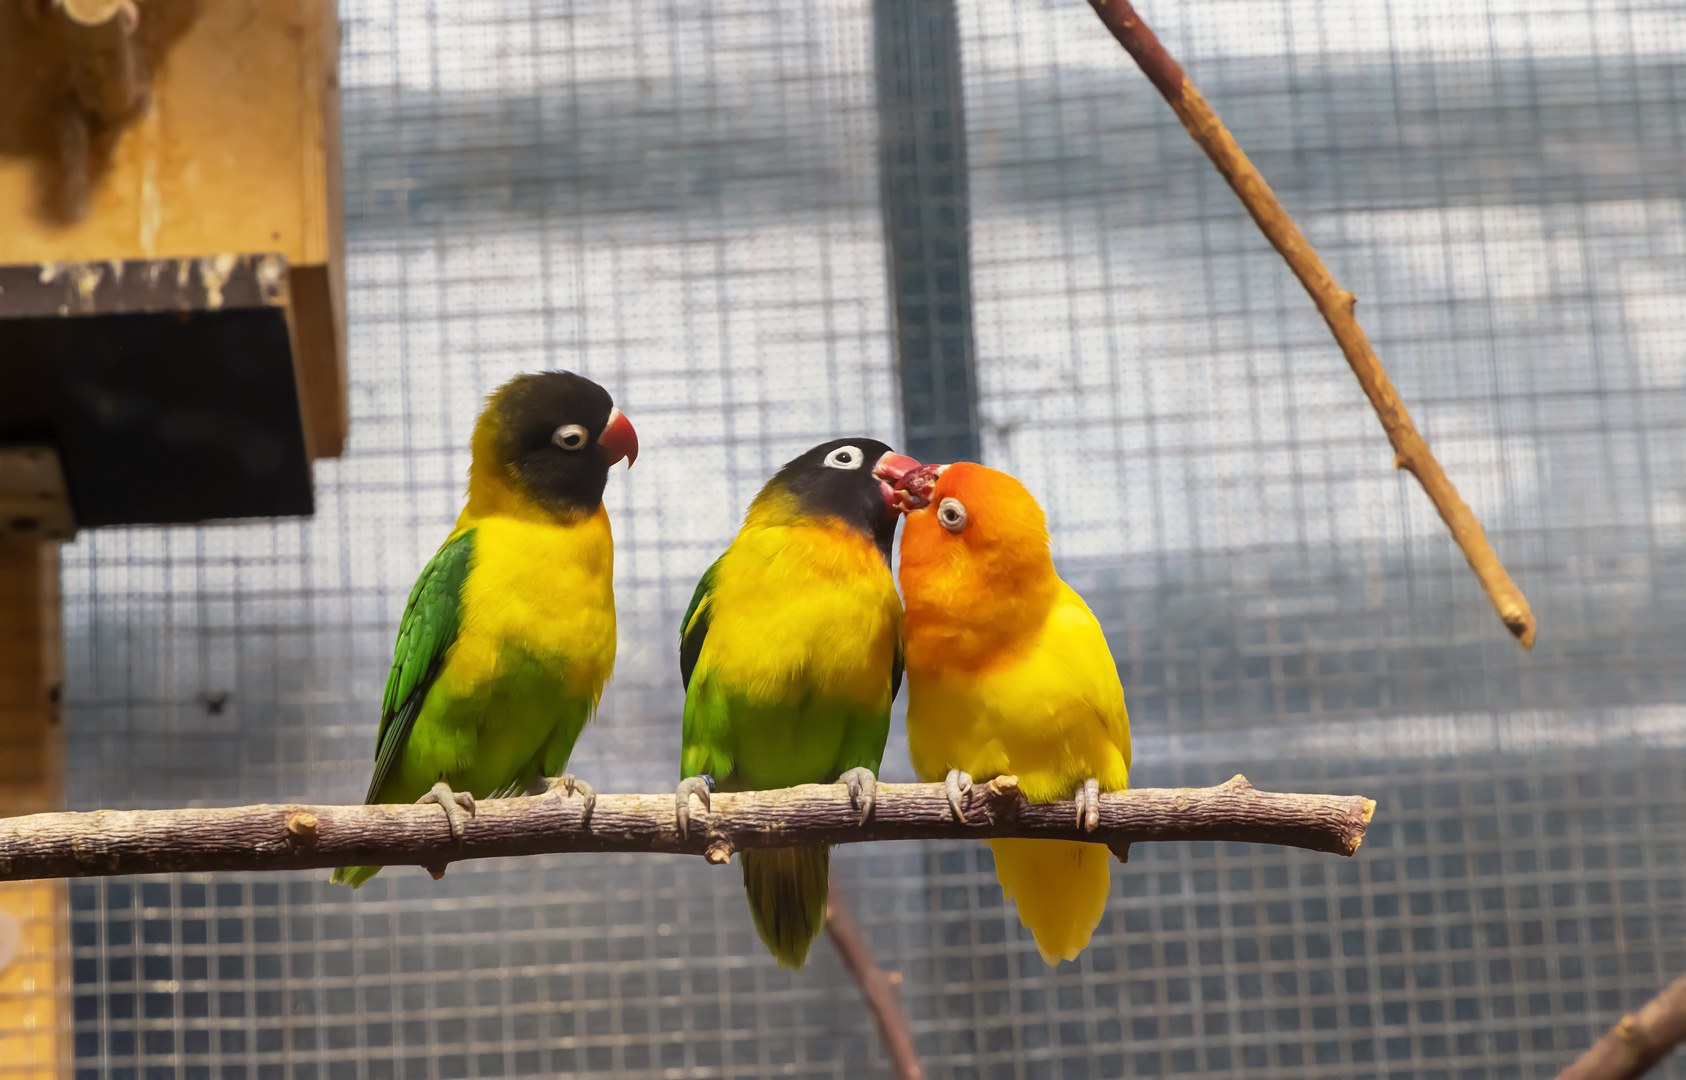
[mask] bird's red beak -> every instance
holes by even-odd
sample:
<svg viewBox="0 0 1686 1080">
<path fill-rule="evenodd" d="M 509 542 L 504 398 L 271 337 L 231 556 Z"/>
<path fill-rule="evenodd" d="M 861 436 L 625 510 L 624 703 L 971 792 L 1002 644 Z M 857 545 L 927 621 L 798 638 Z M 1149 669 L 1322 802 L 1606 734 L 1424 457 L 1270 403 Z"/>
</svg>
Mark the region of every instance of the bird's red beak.
<svg viewBox="0 0 1686 1080">
<path fill-rule="evenodd" d="M 898 490 L 898 486 L 909 473 L 921 467 L 919 462 L 913 458 L 887 451 L 873 467 L 872 474 L 878 481 L 888 508 L 894 511 L 904 511 L 910 508 L 904 504 L 903 493 Z"/>
<path fill-rule="evenodd" d="M 597 441 L 607 458 L 606 465 L 610 466 L 624 459 L 630 469 L 637 458 L 639 446 L 637 435 L 631 423 L 617 407 L 612 407 L 608 422 Z"/>
</svg>

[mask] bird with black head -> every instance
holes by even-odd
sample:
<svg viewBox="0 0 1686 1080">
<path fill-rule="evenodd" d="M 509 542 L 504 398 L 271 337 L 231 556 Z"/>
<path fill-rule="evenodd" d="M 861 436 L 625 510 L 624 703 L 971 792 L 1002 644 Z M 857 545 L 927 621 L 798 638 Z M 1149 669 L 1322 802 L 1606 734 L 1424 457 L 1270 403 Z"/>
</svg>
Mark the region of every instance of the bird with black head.
<svg viewBox="0 0 1686 1080">
<path fill-rule="evenodd" d="M 735 540 L 702 576 L 680 627 L 680 671 L 686 687 L 677 823 L 686 833 L 693 795 L 708 809 L 710 791 L 771 790 L 806 783 L 845 783 L 864 821 L 870 815 L 890 720 L 890 706 L 901 682 L 900 603 L 888 568 L 901 496 L 895 484 L 919 464 L 874 439 L 846 437 L 816 446 L 783 466 L 758 493 Z M 743 851 L 740 857 L 754 926 L 780 965 L 799 968 L 825 921 L 829 849 L 819 847 Z"/>
<path fill-rule="evenodd" d="M 602 499 L 611 465 L 638 457 L 637 434 L 603 387 L 575 373 L 557 371 L 519 375 L 492 393 L 474 428 L 466 503 L 453 530 L 417 579 L 403 614 L 384 697 L 368 803 L 436 802 L 444 809 L 452 836 L 459 840 L 479 798 L 558 790 L 583 797 L 582 814 L 588 818 L 596 798 L 591 786 L 563 772 L 577 738 L 595 711 L 614 664 L 616 647 L 612 534 Z M 380 867 L 341 867 L 331 880 L 356 887 L 379 871 Z"/>
</svg>

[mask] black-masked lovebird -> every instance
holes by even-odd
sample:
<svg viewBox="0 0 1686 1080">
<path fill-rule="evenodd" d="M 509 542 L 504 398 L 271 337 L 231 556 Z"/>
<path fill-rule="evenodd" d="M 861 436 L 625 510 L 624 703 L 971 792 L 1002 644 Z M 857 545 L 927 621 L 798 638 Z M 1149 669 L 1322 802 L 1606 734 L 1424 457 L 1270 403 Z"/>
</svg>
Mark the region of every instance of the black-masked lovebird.
<svg viewBox="0 0 1686 1080">
<path fill-rule="evenodd" d="M 1078 824 L 1092 830 L 1098 823 L 1098 792 L 1126 789 L 1132 752 L 1122 685 L 1101 627 L 1083 599 L 1055 573 L 1044 513 L 1026 488 L 1008 474 L 969 463 L 924 468 L 903 483 L 919 489 L 928 504 L 908 513 L 902 539 L 900 578 L 905 605 L 904 635 L 909 697 L 907 724 L 913 768 L 928 782 L 944 781 L 957 818 L 972 782 L 1015 774 L 1025 798 L 1038 804 L 1076 798 Z M 1062 840 L 998 839 L 991 841 L 998 880 L 1049 966 L 1078 956 L 1102 918 L 1109 887 L 1108 847 Z"/>
<path fill-rule="evenodd" d="M 616 655 L 616 615 L 612 585 L 613 541 L 602 499 L 611 465 L 638 456 L 636 431 L 601 386 L 570 371 L 519 375 L 492 393 L 473 431 L 466 504 L 453 530 L 416 581 L 403 614 L 383 698 L 369 803 L 436 802 L 444 809 L 452 836 L 460 839 L 476 798 L 503 797 L 561 786 L 584 797 L 588 815 L 595 798 L 589 786 L 561 773 L 583 728 L 594 714 Z M 373 876 L 380 867 L 341 867 L 331 880 L 356 887 Z"/>
<path fill-rule="evenodd" d="M 869 814 L 901 674 L 900 641 L 901 606 L 888 565 L 898 515 L 895 482 L 918 463 L 871 439 L 850 438 L 823 443 L 789 462 L 770 479 L 752 502 L 737 538 L 703 575 L 681 624 L 680 668 L 685 687 L 681 778 L 675 797 L 679 830 L 686 833 L 692 794 L 709 806 L 709 792 L 775 789 L 810 783 L 845 782 L 864 823 Z M 800 968 L 826 917 L 829 848 L 747 849 L 739 857 L 756 932 L 782 966 Z"/>
</svg>

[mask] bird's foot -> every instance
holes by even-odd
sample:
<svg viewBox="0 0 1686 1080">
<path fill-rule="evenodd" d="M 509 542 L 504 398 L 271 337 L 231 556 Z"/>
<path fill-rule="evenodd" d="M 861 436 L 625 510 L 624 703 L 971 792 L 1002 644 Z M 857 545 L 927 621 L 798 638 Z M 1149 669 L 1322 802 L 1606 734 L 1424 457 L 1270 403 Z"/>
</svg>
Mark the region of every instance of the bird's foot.
<svg viewBox="0 0 1686 1080">
<path fill-rule="evenodd" d="M 859 824 L 865 825 L 874 807 L 877 779 L 873 771 L 864 767 L 856 767 L 845 772 L 838 778 L 838 782 L 847 785 L 852 805 L 859 810 Z"/>
<path fill-rule="evenodd" d="M 467 792 L 456 792 L 443 780 L 435 783 L 430 791 L 417 800 L 417 804 L 432 802 L 441 806 L 445 811 L 453 840 L 460 843 L 463 838 L 466 819 L 475 815 L 475 800 L 472 794 Z"/>
<path fill-rule="evenodd" d="M 705 775 L 697 775 L 681 781 L 676 788 L 676 822 L 681 838 L 688 837 L 689 819 L 689 800 L 693 794 L 700 800 L 705 810 L 711 809 L 710 794 L 715 790 L 715 782 L 712 777 Z"/>
<path fill-rule="evenodd" d="M 945 784 L 948 803 L 958 822 L 967 822 L 963 809 L 969 802 L 969 794 L 973 786 L 973 781 L 970 774 L 954 768 L 947 775 Z"/>
<path fill-rule="evenodd" d="M 560 789 L 569 797 L 579 794 L 583 801 L 581 824 L 588 824 L 594 811 L 597 797 L 594 788 L 588 783 L 579 779 L 571 772 L 558 777 L 546 779 L 545 795 Z"/>
<path fill-rule="evenodd" d="M 1075 794 L 1076 810 L 1076 825 L 1085 831 L 1093 831 L 1099 826 L 1099 795 L 1098 780 L 1090 777 Z"/>
</svg>

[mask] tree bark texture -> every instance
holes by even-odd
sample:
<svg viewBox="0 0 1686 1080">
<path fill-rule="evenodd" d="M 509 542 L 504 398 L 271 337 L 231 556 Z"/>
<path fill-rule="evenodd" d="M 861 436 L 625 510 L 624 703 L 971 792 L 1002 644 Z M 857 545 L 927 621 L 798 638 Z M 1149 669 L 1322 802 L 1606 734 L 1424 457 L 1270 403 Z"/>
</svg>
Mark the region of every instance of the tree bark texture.
<svg viewBox="0 0 1686 1080">
<path fill-rule="evenodd" d="M 541 796 L 481 801 L 460 842 L 452 842 L 444 814 L 437 805 L 264 805 L 224 808 L 57 813 L 0 819 L 0 880 L 185 872 L 291 870 L 353 865 L 417 865 L 436 869 L 466 859 L 568 852 L 650 852 L 694 854 L 720 864 L 743 848 L 849 843 L 879 840 L 1039 837 L 1107 843 L 1122 859 L 1133 842 L 1191 840 L 1253 842 L 1350 855 L 1357 850 L 1376 804 L 1365 797 L 1258 792 L 1240 775 L 1220 786 L 1200 789 L 1141 789 L 1102 795 L 1098 828 L 1088 833 L 1077 827 L 1074 802 L 1032 805 L 1021 798 L 1015 777 L 1001 777 L 971 789 L 964 822 L 955 821 L 941 784 L 880 784 L 873 814 L 863 826 L 844 785 L 808 785 L 781 790 L 713 795 L 711 811 L 692 801 L 689 836 L 678 834 L 673 794 L 601 794 L 588 821 L 582 821 L 582 800 L 557 791 Z"/>
<path fill-rule="evenodd" d="M 1571 1066 L 1558 1075 L 1557 1080 L 1634 1080 L 1645 1075 L 1672 1052 L 1686 1036 L 1686 975 L 1673 982 L 1636 1013 L 1625 1016 Z"/>
</svg>

